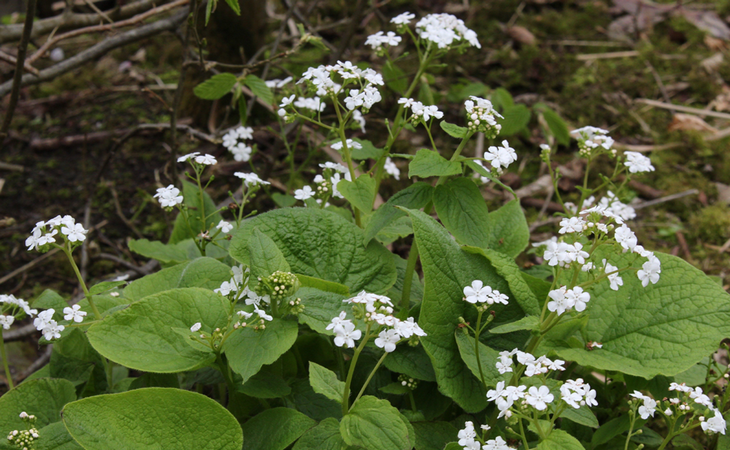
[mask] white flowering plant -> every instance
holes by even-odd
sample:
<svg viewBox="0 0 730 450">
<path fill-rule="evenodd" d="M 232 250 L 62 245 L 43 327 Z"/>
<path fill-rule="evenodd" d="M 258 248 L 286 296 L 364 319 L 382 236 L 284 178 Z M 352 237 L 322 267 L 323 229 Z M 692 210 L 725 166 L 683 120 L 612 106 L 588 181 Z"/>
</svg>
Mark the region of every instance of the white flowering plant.
<svg viewBox="0 0 730 450">
<path fill-rule="evenodd" d="M 630 225 L 638 214 L 626 201 L 630 178 L 655 170 L 649 156 L 618 150 L 607 130 L 589 126 L 573 131 L 585 173 L 576 198 L 568 202 L 561 191 L 554 129 L 544 127 L 540 154 L 562 212 L 555 215 L 555 237 L 530 245 L 530 231 L 517 194 L 500 179 L 519 157 L 502 130 L 512 125 L 489 98 L 466 97 L 457 125 L 444 121 L 445 111 L 414 94 L 440 57 L 480 46 L 476 33 L 448 13 L 415 17 L 408 12 L 391 19 L 394 30 L 378 32 L 365 40 L 390 74 L 405 73 L 396 67 L 409 37 L 419 63 L 411 81 L 398 90 L 375 68 L 346 61 L 309 68 L 298 78 L 264 81 L 251 74 L 218 74 L 195 89 L 202 98 L 220 98 L 231 90 L 240 102 L 244 85 L 269 104 L 279 126 L 317 127 L 334 160 L 314 163 L 311 150 L 304 161 L 316 170 L 312 185 L 286 185 L 292 206 L 261 212 L 252 209 L 252 200 L 273 185 L 253 172 L 234 172 L 240 189 L 218 207 L 208 193 L 216 156 L 194 152 L 178 158 L 188 180 L 158 189 L 154 197 L 166 212 L 178 211 L 169 241 L 129 240 L 129 250 L 161 262 L 162 270 L 131 282 L 109 281 L 87 287 L 72 254 L 90 232 L 68 215 L 37 223 L 25 242 L 29 251 L 62 250 L 77 277 L 85 298 L 72 306 L 50 289 L 30 303 L 7 294 L 0 296 L 0 326 L 4 332 L 30 319 L 53 352 L 49 363 L 14 388 L 4 343 L 0 348 L 10 391 L 0 398 L 0 430 L 9 432 L 4 448 L 49 448 L 61 441 L 65 448 L 169 448 L 276 449 L 444 449 L 452 450 L 668 448 L 725 446 L 728 367 L 710 355 L 730 332 L 730 298 L 719 285 L 681 259 L 644 249 Z M 383 100 L 396 108 L 381 147 L 350 135 L 365 130 L 365 117 Z M 236 162 L 252 164 L 254 128 L 241 124 L 222 135 L 222 144 Z M 392 152 L 404 131 L 427 134 L 429 146 L 408 154 Z M 375 208 L 386 176 L 400 181 L 405 164 L 414 181 Z M 483 188 L 502 193 L 509 201 L 490 212 Z M 293 164 L 298 145 L 281 132 L 293 174 L 305 174 Z M 411 245 L 405 259 L 387 247 L 398 239 Z M 472 153 L 473 137 L 481 134 L 490 144 L 483 153 Z M 596 174 L 596 163 L 613 166 L 609 174 Z M 433 139 L 440 129 L 449 145 Z M 523 263 L 527 254 L 535 264 L 528 269 Z"/>
</svg>

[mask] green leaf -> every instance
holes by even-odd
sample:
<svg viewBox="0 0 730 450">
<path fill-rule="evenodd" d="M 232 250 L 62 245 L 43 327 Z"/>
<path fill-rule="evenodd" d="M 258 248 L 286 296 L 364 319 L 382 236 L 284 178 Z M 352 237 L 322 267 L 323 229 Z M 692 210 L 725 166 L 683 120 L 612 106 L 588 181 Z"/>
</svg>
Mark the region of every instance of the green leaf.
<svg viewBox="0 0 730 450">
<path fill-rule="evenodd" d="M 540 112 L 548 126 L 549 130 L 559 143 L 566 146 L 570 145 L 570 134 L 566 123 L 556 112 L 543 103 L 534 104 L 534 109 Z"/>
<path fill-rule="evenodd" d="M 287 396 L 291 393 L 291 389 L 284 379 L 277 375 L 262 371 L 252 377 L 244 384 L 238 388 L 238 391 L 246 395 L 257 398 L 279 398 Z"/>
<path fill-rule="evenodd" d="M 252 279 L 256 279 L 266 277 L 277 271 L 288 272 L 291 270 L 289 265 L 284 256 L 272 239 L 262 232 L 255 228 L 252 232 L 248 244 L 248 249 L 250 260 Z"/>
<path fill-rule="evenodd" d="M 322 421 L 315 427 L 310 429 L 304 433 L 294 446 L 292 450 L 342 450 L 347 446 L 341 436 L 339 422 L 333 418 L 327 418 Z"/>
<path fill-rule="evenodd" d="M 163 264 L 178 264 L 189 259 L 188 247 L 193 241 L 187 240 L 174 244 L 165 244 L 159 241 L 150 241 L 146 239 L 141 239 L 137 240 L 131 239 L 127 242 L 130 250 L 138 254 L 146 257 L 155 259 Z"/>
<path fill-rule="evenodd" d="M 308 380 L 299 378 L 292 382 L 292 392 L 291 397 L 296 409 L 314 420 L 321 420 L 332 417 L 338 419 L 342 418 L 342 409 L 341 405 L 321 395 L 314 392 Z"/>
<path fill-rule="evenodd" d="M 253 94 L 261 99 L 265 102 L 270 105 L 274 103 L 274 96 L 272 92 L 268 86 L 266 86 L 265 81 L 255 75 L 250 74 L 244 79 L 243 83 L 250 88 Z M 230 0 L 235 1 L 237 0 Z"/>
<path fill-rule="evenodd" d="M 672 439 L 672 443 L 675 449 L 680 450 L 688 450 L 686 449 L 695 450 L 704 450 L 705 448 L 701 444 L 691 437 L 686 434 L 682 434 Z M 658 445 L 661 445 L 661 440 Z M 650 444 L 645 444 L 648 446 Z"/>
<path fill-rule="evenodd" d="M 102 359 L 98 352 L 93 349 L 89 342 L 85 333 L 77 328 L 72 330 L 61 340 L 54 343 L 49 364 L 50 374 L 53 378 L 64 378 L 78 385 L 91 380 L 93 386 L 85 386 L 87 391 L 95 390 L 100 393 L 108 388 Z"/>
<path fill-rule="evenodd" d="M 444 131 L 452 137 L 462 139 L 466 137 L 468 133 L 468 129 L 445 121 L 441 121 L 440 126 L 442 129 Z"/>
<path fill-rule="evenodd" d="M 531 113 L 529 109 L 524 104 L 518 104 L 508 107 L 507 106 L 501 114 L 505 117 L 500 123 L 502 127 L 499 134 L 500 137 L 505 137 L 513 135 L 524 129 L 530 121 Z"/>
<path fill-rule="evenodd" d="M 540 315 L 541 311 L 538 300 L 530 287 L 522 276 L 522 273 L 512 258 L 497 251 L 468 246 L 462 247 L 468 252 L 483 255 L 490 262 L 497 272 L 500 275 L 507 281 L 511 292 L 523 311 L 527 314 L 535 316 Z"/>
<path fill-rule="evenodd" d="M 34 300 L 32 302 L 32 307 L 38 309 L 54 309 L 57 311 L 61 311 L 69 305 L 62 296 L 56 292 L 50 289 L 46 289 Z"/>
<path fill-rule="evenodd" d="M 730 334 L 730 296 L 716 283 L 700 271 L 679 258 L 667 254 L 655 253 L 661 262 L 662 268 L 661 278 L 657 284 L 643 287 L 637 277 L 628 273 L 623 276 L 624 286 L 618 291 L 609 290 L 608 283 L 599 283 L 593 287 L 587 313 L 590 319 L 585 328 L 586 340 L 601 342 L 604 348 L 591 351 L 580 348 L 561 347 L 557 351 L 561 358 L 603 370 L 612 370 L 649 379 L 659 375 L 671 376 L 686 370 L 716 349 L 719 342 Z M 613 258 L 612 263 L 622 267 L 628 264 L 631 254 Z"/>
<path fill-rule="evenodd" d="M 193 346 L 190 337 L 174 331 L 174 329 L 186 330 L 199 321 L 203 326 L 202 330 L 209 333 L 216 328 L 228 326 L 228 318 L 229 302 L 219 294 L 201 288 L 183 288 L 165 291 L 148 296 L 125 309 L 106 316 L 103 320 L 92 325 L 87 333 L 90 343 L 100 354 L 117 363 L 136 370 L 159 373 L 171 373 L 192 370 L 206 366 L 215 360 L 215 355 L 211 349 L 201 346 Z"/>
<path fill-rule="evenodd" d="M 200 192 L 197 185 L 191 183 L 186 181 L 182 181 L 184 205 L 189 208 L 189 220 L 186 222 L 181 213 L 177 215 L 169 243 L 174 244 L 190 238 L 194 238 L 202 231 L 211 229 L 222 220 L 222 216 L 218 212 L 215 204 L 207 192 L 203 191 L 203 202 L 200 201 Z M 204 221 L 200 218 L 204 211 L 207 219 Z M 208 246 L 206 250 L 211 249 L 217 247 L 212 246 Z M 202 256 L 198 254 L 195 256 Z"/>
<path fill-rule="evenodd" d="M 339 380 L 334 372 L 311 361 L 309 363 L 309 381 L 312 387 L 315 392 L 321 394 L 330 399 L 341 403 L 345 388 L 345 382 Z"/>
<path fill-rule="evenodd" d="M 406 345 L 401 345 L 384 360 L 384 365 L 390 370 L 397 373 L 401 373 L 420 380 L 435 382 L 436 378 L 432 363 L 422 346 L 413 347 Z"/>
<path fill-rule="evenodd" d="M 246 437 L 246 450 L 284 450 L 308 430 L 315 426 L 316 422 L 302 413 L 290 408 L 279 407 L 266 410 L 249 420 L 243 425 L 243 432 Z"/>
<path fill-rule="evenodd" d="M 266 328 L 260 332 L 247 327 L 234 331 L 224 343 L 222 349 L 228 359 L 229 365 L 233 371 L 241 375 L 244 384 L 259 371 L 263 365 L 272 364 L 293 345 L 296 340 L 298 332 L 297 322 L 275 318 L 270 322 L 266 322 Z"/>
<path fill-rule="evenodd" d="M 325 329 L 330 323 L 332 318 L 338 316 L 341 311 L 347 311 L 352 309 L 342 301 L 351 295 L 344 295 L 337 293 L 306 287 L 301 287 L 297 293 L 297 297 L 301 298 L 304 309 L 298 316 L 299 322 L 307 325 L 313 330 L 321 334 L 331 335 L 331 332 Z"/>
<path fill-rule="evenodd" d="M 491 100 L 495 107 L 501 111 L 514 106 L 514 101 L 512 96 L 506 89 L 502 88 L 497 88 L 492 92 L 491 96 Z"/>
<path fill-rule="evenodd" d="M 513 258 L 517 256 L 526 248 L 529 243 L 529 238 L 530 234 L 528 225 L 523 211 L 518 200 L 513 200 L 494 211 L 490 212 L 486 228 L 489 235 L 489 244 L 487 247 L 501 252 Z"/>
<path fill-rule="evenodd" d="M 39 429 L 39 439 L 34 442 L 34 450 L 84 450 L 71 436 L 62 422 L 55 422 Z M 0 444 L 0 448 L 16 448 L 14 447 L 5 447 Z"/>
<path fill-rule="evenodd" d="M 241 12 L 239 2 L 238 0 L 225 0 L 226 2 L 236 14 L 240 16 Z"/>
<path fill-rule="evenodd" d="M 241 428 L 235 418 L 223 407 L 215 401 L 201 394 L 172 388 L 145 388 L 118 394 L 101 395 L 87 398 L 66 405 L 63 412 L 63 421 L 72 437 L 87 450 L 186 448 L 204 450 L 241 450 L 243 443 Z"/>
<path fill-rule="evenodd" d="M 196 287 L 212 290 L 219 288 L 222 282 L 229 281 L 232 275 L 230 267 L 212 258 L 201 257 L 160 271 L 143 277 L 130 283 L 123 291 L 123 296 L 133 303 L 147 296 L 175 288 Z"/>
<path fill-rule="evenodd" d="M 196 96 L 202 99 L 209 100 L 215 100 L 220 98 L 229 93 L 233 88 L 237 82 L 237 77 L 231 73 L 222 73 L 211 76 L 211 78 L 196 86 L 193 91 Z"/>
<path fill-rule="evenodd" d="M 409 164 L 409 178 L 416 176 L 423 178 L 434 176 L 447 176 L 460 174 L 462 171 L 461 163 L 454 161 L 450 161 L 444 158 L 437 152 L 426 149 L 419 149 L 414 158 Z"/>
<path fill-rule="evenodd" d="M 449 179 L 446 183 L 436 186 L 433 197 L 433 203 L 439 218 L 448 231 L 456 238 L 457 242 L 478 247 L 485 247 L 489 245 L 491 236 L 488 232 L 487 225 L 490 219 L 488 209 L 480 190 L 472 179 L 463 177 Z"/>
<path fill-rule="evenodd" d="M 370 396 L 363 396 L 352 406 L 350 410 L 343 418 L 340 424 L 340 432 L 346 444 L 371 449 L 410 450 L 413 445 L 411 441 L 416 436 L 410 436 L 408 422 L 387 400 L 383 400 Z"/>
<path fill-rule="evenodd" d="M 268 212 L 244 221 L 232 240 L 230 246 L 230 253 L 233 258 L 246 265 L 250 261 L 247 247 L 248 239 L 255 227 L 272 238 L 290 265 L 292 272 L 339 283 L 348 287 L 351 292 L 358 292 L 364 289 L 374 293 L 385 293 L 396 280 L 397 274 L 391 253 L 379 243 L 371 242 L 367 247 L 363 247 L 363 230 L 334 212 L 310 208 L 285 208 Z"/>
<path fill-rule="evenodd" d="M 539 318 L 536 316 L 527 316 L 519 320 L 489 329 L 489 332 L 493 334 L 504 334 L 522 330 L 533 330 L 539 323 Z"/>
<path fill-rule="evenodd" d="M 434 219 L 419 211 L 408 210 L 413 222 L 415 238 L 418 246 L 424 273 L 425 291 L 418 322 L 427 334 L 421 341 L 433 364 L 440 391 L 453 399 L 468 412 L 478 412 L 486 406 L 485 392 L 481 382 L 476 379 L 461 358 L 454 334 L 460 317 L 465 315 L 467 303 L 463 301 L 463 288 L 471 284 L 473 280 L 478 279 L 501 292 L 508 292 L 507 283 L 499 276 L 491 265 L 482 256 L 465 253 L 445 230 Z"/>
<path fill-rule="evenodd" d="M 399 382 L 394 382 L 382 387 L 378 390 L 386 394 L 397 395 L 402 395 L 406 394 L 411 391 L 408 387 Z"/>
<path fill-rule="evenodd" d="M 511 376 L 511 374 L 500 374 L 496 368 L 495 364 L 499 357 L 499 352 L 487 346 L 479 341 L 479 352 L 482 371 L 484 374 L 484 382 L 490 387 L 495 387 L 499 381 L 507 381 Z M 476 357 L 474 338 L 464 333 L 463 330 L 457 330 L 455 334 L 458 349 L 462 359 L 476 378 L 481 379 L 479 367 Z"/>
<path fill-rule="evenodd" d="M 319 278 L 311 277 L 305 275 L 297 274 L 301 287 L 308 287 L 317 289 L 321 291 L 333 293 L 340 295 L 347 296 L 350 294 L 349 288 L 347 286 L 337 283 L 320 279 Z"/>
<path fill-rule="evenodd" d="M 595 447 L 610 441 L 613 438 L 629 430 L 630 424 L 630 418 L 627 413 L 626 415 L 622 415 L 607 422 L 600 427 L 593 435 L 591 442 L 592 446 Z M 640 424 L 643 422 L 637 422 Z"/>
<path fill-rule="evenodd" d="M 364 231 L 365 236 L 364 243 L 366 245 L 387 225 L 391 223 L 397 219 L 407 214 L 394 206 L 400 206 L 411 209 L 419 209 L 424 207 L 432 200 L 432 196 L 434 189 L 430 184 L 423 182 L 417 182 L 412 185 L 396 193 L 384 204 L 379 207 L 373 214 Z"/>
<path fill-rule="evenodd" d="M 357 138 L 353 138 L 354 141 L 360 143 L 363 148 L 351 148 L 351 158 L 355 160 L 362 160 L 369 159 L 378 160 L 383 154 L 384 150 L 374 146 L 371 141 Z M 339 183 L 338 188 L 339 190 Z"/>
<path fill-rule="evenodd" d="M 245 126 L 246 123 L 248 118 L 247 106 L 246 97 L 243 95 L 241 95 L 238 100 L 238 106 L 240 122 L 241 126 Z"/>
<path fill-rule="evenodd" d="M 594 413 L 586 404 L 577 409 L 570 407 L 564 410 L 560 417 L 570 420 L 578 424 L 593 428 L 599 428 L 599 423 Z"/>
<path fill-rule="evenodd" d="M 585 450 L 581 443 L 575 438 L 563 430 L 553 429 L 549 436 L 544 440 L 540 442 L 536 448 L 536 450 Z"/>
<path fill-rule="evenodd" d="M 341 180 L 337 185 L 337 190 L 357 209 L 364 212 L 371 212 L 376 193 L 376 181 L 368 174 L 362 174 L 353 182 L 346 180 Z"/>
<path fill-rule="evenodd" d="M 30 414 L 35 415 L 37 419 L 36 426 L 39 430 L 50 424 L 61 421 L 60 412 L 66 403 L 76 401 L 76 390 L 70 381 L 62 379 L 39 378 L 27 381 L 8 391 L 0 399 L 0 438 L 2 438 L 3 444 L 7 442 L 6 438 L 9 432 L 17 429 L 21 430 L 26 429 L 25 423 L 20 419 L 19 414 L 24 411 Z"/>
<path fill-rule="evenodd" d="M 93 286 L 89 290 L 90 295 L 96 295 L 104 293 L 109 291 L 119 286 L 126 284 L 126 281 L 108 281 L 104 282 L 101 282 Z"/>
<path fill-rule="evenodd" d="M 443 450 L 445 446 L 457 436 L 459 430 L 450 423 L 446 422 L 417 422 L 412 424 L 416 434 L 416 441 L 415 450 Z M 463 448 L 459 446 L 459 450 Z"/>
<path fill-rule="evenodd" d="M 387 61 L 385 65 L 382 67 L 382 71 L 385 83 L 392 90 L 399 94 L 403 94 L 406 90 L 408 86 L 408 77 L 401 69 L 394 65 L 391 61 Z"/>
</svg>

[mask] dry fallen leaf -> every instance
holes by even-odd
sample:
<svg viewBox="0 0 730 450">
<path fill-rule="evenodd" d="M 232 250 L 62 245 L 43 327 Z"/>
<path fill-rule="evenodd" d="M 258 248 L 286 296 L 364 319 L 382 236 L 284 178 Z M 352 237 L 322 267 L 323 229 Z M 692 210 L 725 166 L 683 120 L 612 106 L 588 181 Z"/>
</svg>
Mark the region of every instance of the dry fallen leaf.
<svg viewBox="0 0 730 450">
<path fill-rule="evenodd" d="M 718 52 L 711 56 L 701 61 L 700 64 L 708 73 L 715 73 L 719 68 L 722 64 L 724 60 L 723 54 Z"/>
<path fill-rule="evenodd" d="M 536 39 L 534 35 L 530 31 L 524 27 L 520 26 L 514 26 L 506 29 L 507 34 L 513 39 L 518 42 L 525 45 L 533 45 L 536 43 Z"/>
<path fill-rule="evenodd" d="M 694 115 L 680 113 L 676 113 L 668 128 L 668 131 L 695 131 L 711 133 L 717 133 L 718 130 L 705 122 L 702 118 Z"/>
<path fill-rule="evenodd" d="M 730 89 L 727 85 L 723 85 L 721 93 L 714 99 L 709 103 L 708 108 L 713 109 L 717 111 L 730 111 Z"/>
</svg>

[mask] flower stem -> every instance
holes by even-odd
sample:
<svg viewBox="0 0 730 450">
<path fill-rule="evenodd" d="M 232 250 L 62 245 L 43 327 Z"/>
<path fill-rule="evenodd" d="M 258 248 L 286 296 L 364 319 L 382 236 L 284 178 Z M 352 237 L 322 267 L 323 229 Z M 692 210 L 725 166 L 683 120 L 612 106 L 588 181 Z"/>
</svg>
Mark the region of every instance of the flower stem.
<svg viewBox="0 0 730 450">
<path fill-rule="evenodd" d="M 13 389 L 14 387 L 10 370 L 6 351 L 4 343 L 4 339 L 0 334 L 0 356 L 2 359 L 7 382 L 9 389 Z"/>
<path fill-rule="evenodd" d="M 82 276 L 78 267 L 73 258 L 70 247 L 70 243 L 67 244 L 69 245 L 61 247 L 62 251 L 65 253 L 75 273 L 79 283 L 90 306 L 97 320 L 101 320 L 102 316 L 97 308 Z"/>
<path fill-rule="evenodd" d="M 356 349 L 354 353 L 353 357 L 350 363 L 344 389 L 342 403 L 342 407 L 343 415 L 349 411 L 349 400 L 350 388 L 354 372 L 355 367 L 360 354 L 361 353 L 370 337 L 370 326 L 369 324 L 366 333 L 360 344 Z"/>
<path fill-rule="evenodd" d="M 524 450 L 529 450 L 529 445 L 524 428 L 522 419 L 520 418 L 519 420 L 520 432 L 523 444 Z"/>
<path fill-rule="evenodd" d="M 475 353 L 477 365 L 479 369 L 480 378 L 486 391 L 488 389 L 482 367 L 480 359 L 479 344 L 479 335 L 481 331 L 481 322 L 483 314 L 483 310 L 479 310 L 478 315 L 476 327 L 476 331 L 474 339 L 475 341 Z"/>
<path fill-rule="evenodd" d="M 352 405 L 353 406 L 363 394 L 365 390 L 375 373 L 383 362 L 386 357 L 389 354 L 385 351 L 374 367 L 363 385 Z"/>
</svg>

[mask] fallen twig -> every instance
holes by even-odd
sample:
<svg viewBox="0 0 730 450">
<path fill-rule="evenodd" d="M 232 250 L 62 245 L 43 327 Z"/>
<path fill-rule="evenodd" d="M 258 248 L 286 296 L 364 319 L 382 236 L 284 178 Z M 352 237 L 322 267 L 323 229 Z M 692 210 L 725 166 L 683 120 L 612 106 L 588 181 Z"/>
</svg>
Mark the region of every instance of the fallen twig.
<svg viewBox="0 0 730 450">
<path fill-rule="evenodd" d="M 688 196 L 693 195 L 697 195 L 700 191 L 696 189 L 692 189 L 678 193 L 673 194 L 653 200 L 643 202 L 632 207 L 637 210 L 652 206 L 674 200 Z"/>
<path fill-rule="evenodd" d="M 13 65 L 17 65 L 17 59 L 13 56 L 0 51 L 0 60 L 7 62 Z M 23 65 L 24 70 L 33 74 L 38 75 L 39 71 L 35 67 L 31 66 L 29 60 L 26 60 Z"/>
<path fill-rule="evenodd" d="M 185 20 L 188 11 L 183 11 L 169 17 L 106 39 L 99 43 L 51 67 L 40 71 L 40 75 L 24 74 L 19 85 L 24 86 L 38 84 L 52 79 L 101 56 L 118 47 L 146 38 L 164 31 L 172 30 Z M 12 82 L 7 82 L 0 85 L 0 97 L 6 95 L 12 87 Z"/>
<path fill-rule="evenodd" d="M 703 116 L 707 116 L 730 120 L 730 114 L 708 110 L 689 107 L 647 99 L 636 99 L 635 102 L 665 109 L 679 111 Z"/>
</svg>

